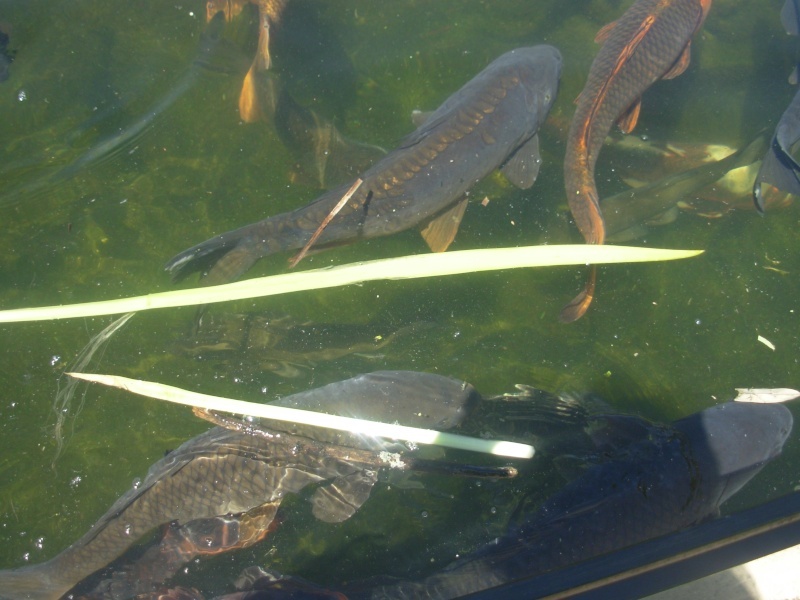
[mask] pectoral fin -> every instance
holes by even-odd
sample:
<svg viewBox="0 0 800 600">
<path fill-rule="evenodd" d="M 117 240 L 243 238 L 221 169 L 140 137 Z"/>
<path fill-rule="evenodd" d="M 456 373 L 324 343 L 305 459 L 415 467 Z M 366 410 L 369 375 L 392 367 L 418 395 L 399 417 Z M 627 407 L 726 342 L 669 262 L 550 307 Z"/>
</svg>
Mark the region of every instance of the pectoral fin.
<svg viewBox="0 0 800 600">
<path fill-rule="evenodd" d="M 442 252 L 446 250 L 454 239 L 466 209 L 468 200 L 465 196 L 462 199 L 429 221 L 421 230 L 421 235 L 433 252 Z"/>
<path fill-rule="evenodd" d="M 690 63 L 691 55 L 690 48 L 691 44 L 689 41 L 683 51 L 673 66 L 664 75 L 661 79 L 671 79 L 676 77 L 683 73 L 688 67 Z"/>
<path fill-rule="evenodd" d="M 620 117 L 617 122 L 618 127 L 623 133 L 628 134 L 635 128 L 641 109 L 641 99 L 637 99 Z"/>
<path fill-rule="evenodd" d="M 608 38 L 615 27 L 618 21 L 612 21 L 601 28 L 595 36 L 594 41 L 599 44 L 603 44 Z"/>
<path fill-rule="evenodd" d="M 541 163 L 538 135 L 535 135 L 513 153 L 513 155 L 508 159 L 501 169 L 501 171 L 513 184 L 522 189 L 528 189 L 533 185 L 537 177 Z"/>
<path fill-rule="evenodd" d="M 359 471 L 348 475 L 337 478 L 329 484 L 319 488 L 315 491 L 310 500 L 313 506 L 312 512 L 315 517 L 323 522 L 332 523 L 343 522 L 352 516 L 368 498 L 377 479 L 377 471 Z"/>
</svg>

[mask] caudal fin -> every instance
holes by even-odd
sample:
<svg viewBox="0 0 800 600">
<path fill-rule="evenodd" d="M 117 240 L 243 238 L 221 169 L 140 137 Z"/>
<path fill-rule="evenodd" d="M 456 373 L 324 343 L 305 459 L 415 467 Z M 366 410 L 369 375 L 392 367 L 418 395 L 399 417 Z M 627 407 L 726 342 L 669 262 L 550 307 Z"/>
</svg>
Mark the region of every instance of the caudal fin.
<svg viewBox="0 0 800 600">
<path fill-rule="evenodd" d="M 9 570 L 0 571 L 0 600 L 59 600 L 73 585 L 54 580 L 50 575 L 50 569 L 46 568 L 47 563 Z"/>
<path fill-rule="evenodd" d="M 174 280 L 180 280 L 194 272 L 201 272 L 204 285 L 215 285 L 229 282 L 238 279 L 257 261 L 260 255 L 245 230 L 249 228 L 242 228 L 210 239 L 178 254 L 166 263 L 165 269 L 172 274 Z"/>
</svg>

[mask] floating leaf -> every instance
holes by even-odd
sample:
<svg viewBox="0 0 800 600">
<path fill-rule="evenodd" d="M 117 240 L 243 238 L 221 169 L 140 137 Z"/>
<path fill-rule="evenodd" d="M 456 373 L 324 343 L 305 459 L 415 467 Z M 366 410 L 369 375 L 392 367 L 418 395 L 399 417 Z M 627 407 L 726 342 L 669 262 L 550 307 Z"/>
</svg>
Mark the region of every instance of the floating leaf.
<svg viewBox="0 0 800 600">
<path fill-rule="evenodd" d="M 530 445 L 513 442 L 480 439 L 432 430 L 365 420 L 279 406 L 255 403 L 202 394 L 159 383 L 132 379 L 119 376 L 81 373 L 67 373 L 72 377 L 123 389 L 146 397 L 212 410 L 328 428 L 354 433 L 459 449 L 518 458 L 532 458 L 535 449 Z"/>
<path fill-rule="evenodd" d="M 105 315 L 160 308 L 198 305 L 349 285 L 369 281 L 433 277 L 513 268 L 657 261 L 681 259 L 700 255 L 703 250 L 676 250 L 606 245 L 554 245 L 460 251 L 418 255 L 354 263 L 338 266 L 253 279 L 222 285 L 159 293 L 143 296 L 91 303 L 0 311 L 0 322 L 22 322 Z"/>
<path fill-rule="evenodd" d="M 782 403 L 800 397 L 800 392 L 792 389 L 783 388 L 767 389 L 745 388 L 736 388 L 738 395 L 734 401 L 757 403 Z"/>
</svg>

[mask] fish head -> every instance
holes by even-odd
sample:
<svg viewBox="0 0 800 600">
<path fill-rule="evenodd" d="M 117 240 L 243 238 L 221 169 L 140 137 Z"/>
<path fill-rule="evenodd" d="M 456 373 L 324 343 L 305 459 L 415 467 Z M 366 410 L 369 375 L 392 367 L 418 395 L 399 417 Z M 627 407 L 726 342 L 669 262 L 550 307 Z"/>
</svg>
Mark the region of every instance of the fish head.
<svg viewBox="0 0 800 600">
<path fill-rule="evenodd" d="M 728 402 L 699 412 L 675 422 L 674 428 L 683 433 L 690 446 L 689 454 L 698 471 L 699 485 L 705 487 L 703 491 L 719 506 L 739 490 L 769 462 L 779 455 L 792 430 L 793 418 L 789 410 L 781 404 L 760 404 L 740 402 Z"/>
<path fill-rule="evenodd" d="M 519 48 L 508 54 L 520 54 L 525 58 L 524 67 L 520 68 L 519 73 L 526 92 L 525 96 L 528 113 L 534 116 L 534 133 L 546 118 L 556 98 L 562 70 L 563 61 L 560 53 L 555 47 L 543 44 L 532 47 Z"/>
</svg>

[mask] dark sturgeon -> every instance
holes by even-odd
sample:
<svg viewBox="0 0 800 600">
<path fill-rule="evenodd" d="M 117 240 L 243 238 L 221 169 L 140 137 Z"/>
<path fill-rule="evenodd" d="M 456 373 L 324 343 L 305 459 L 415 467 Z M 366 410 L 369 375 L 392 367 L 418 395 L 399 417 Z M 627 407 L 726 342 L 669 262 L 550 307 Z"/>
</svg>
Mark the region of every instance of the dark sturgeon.
<svg viewBox="0 0 800 600">
<path fill-rule="evenodd" d="M 89 597 L 125 598 L 148 591 L 200 554 L 214 554 L 252 545 L 267 536 L 283 496 L 325 481 L 310 497 L 314 516 L 325 522 L 342 522 L 351 516 L 368 498 L 383 463 L 372 449 L 394 448 L 377 440 L 366 440 L 338 432 L 297 427 L 281 435 L 254 435 L 218 426 L 190 440 L 153 465 L 142 483 L 125 493 L 83 537 L 47 563 L 0 572 L 0 598 L 16 600 L 57 600 L 88 576 L 109 564 L 155 527 L 167 526 L 161 543 L 147 551 L 141 560 L 115 574 Z M 385 371 L 364 375 L 284 398 L 275 404 L 385 421 L 427 428 L 449 428 L 459 424 L 480 398 L 470 384 L 436 375 L 403 371 Z M 302 436 L 313 432 L 314 439 Z"/>
<path fill-rule="evenodd" d="M 452 96 L 394 150 L 362 175 L 363 183 L 322 233 L 315 248 L 341 244 L 391 234 L 420 225 L 427 243 L 435 251 L 445 251 L 455 235 L 467 203 L 465 194 L 471 186 L 497 168 L 501 168 L 511 181 L 524 189 L 532 186 L 538 173 L 540 161 L 537 131 L 547 116 L 556 95 L 561 69 L 561 56 L 554 47 L 542 45 L 514 50 L 501 56 Z M 210 285 L 238 278 L 260 258 L 278 252 L 302 248 L 354 181 L 330 191 L 309 205 L 215 237 L 177 255 L 164 267 L 177 277 L 210 267 L 206 280 Z"/>
</svg>

